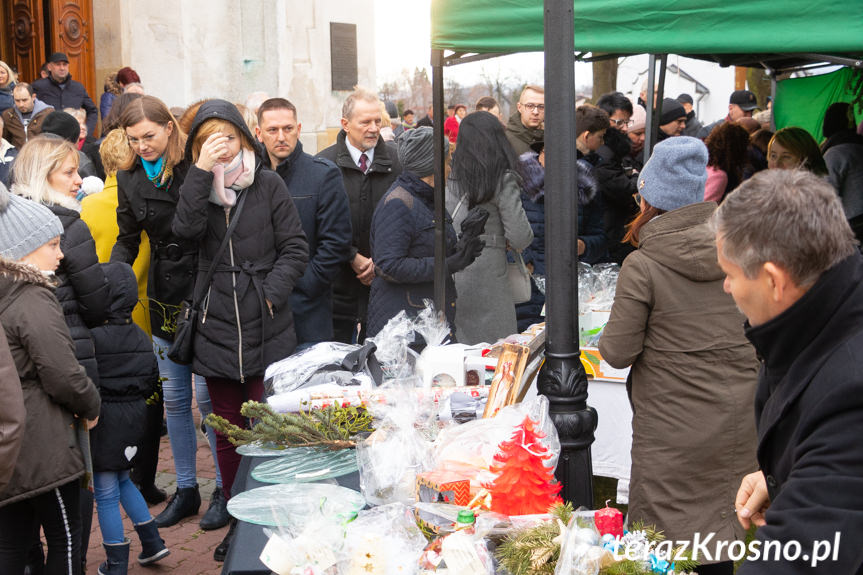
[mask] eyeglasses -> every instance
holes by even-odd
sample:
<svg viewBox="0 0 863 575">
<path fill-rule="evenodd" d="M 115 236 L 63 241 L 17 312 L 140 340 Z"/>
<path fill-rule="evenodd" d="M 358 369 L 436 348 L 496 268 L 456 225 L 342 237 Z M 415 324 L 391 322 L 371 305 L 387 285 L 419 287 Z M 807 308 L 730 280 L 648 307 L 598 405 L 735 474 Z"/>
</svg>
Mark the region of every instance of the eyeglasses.
<svg viewBox="0 0 863 575">
<path fill-rule="evenodd" d="M 545 108 L 544 104 L 525 103 L 527 104 L 522 104 L 522 105 L 527 111 L 532 112 L 535 110 L 542 112 L 546 109 Z"/>
<path fill-rule="evenodd" d="M 633 120 L 615 119 L 610 119 L 611 124 L 618 127 L 630 127 L 635 124 Z"/>
<path fill-rule="evenodd" d="M 632 196 L 634 201 L 636 205 L 640 207 L 642 202 L 642 198 L 640 194 L 641 193 L 634 193 Z"/>
</svg>

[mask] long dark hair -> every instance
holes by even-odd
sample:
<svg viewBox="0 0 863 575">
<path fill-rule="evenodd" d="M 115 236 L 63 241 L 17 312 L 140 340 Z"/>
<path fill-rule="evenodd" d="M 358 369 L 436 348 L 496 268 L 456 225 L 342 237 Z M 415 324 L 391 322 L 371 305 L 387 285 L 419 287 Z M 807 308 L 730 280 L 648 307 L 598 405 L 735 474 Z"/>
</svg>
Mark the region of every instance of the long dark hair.
<svg viewBox="0 0 863 575">
<path fill-rule="evenodd" d="M 468 114 L 460 123 L 457 143 L 452 161 L 451 177 L 458 182 L 460 192 L 468 200 L 468 208 L 490 201 L 494 195 L 500 180 L 505 171 L 515 169 L 516 163 L 515 153 L 505 134 L 503 126 L 496 116 L 484 111 Z"/>
</svg>

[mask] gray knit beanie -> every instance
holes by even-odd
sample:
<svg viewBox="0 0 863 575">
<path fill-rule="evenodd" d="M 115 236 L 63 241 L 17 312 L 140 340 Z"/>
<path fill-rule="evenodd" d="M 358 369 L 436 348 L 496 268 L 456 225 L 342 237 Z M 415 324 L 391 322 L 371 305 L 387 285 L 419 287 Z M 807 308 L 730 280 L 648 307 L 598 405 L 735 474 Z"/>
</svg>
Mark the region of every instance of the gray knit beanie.
<svg viewBox="0 0 863 575">
<path fill-rule="evenodd" d="M 0 182 L 0 257 L 16 262 L 31 253 L 54 238 L 63 234 L 64 230 L 59 218 L 45 206 L 24 198 L 9 193 L 5 186 Z"/>
<path fill-rule="evenodd" d="M 708 159 L 708 151 L 703 142 L 696 138 L 686 136 L 670 137 L 657 144 L 652 154 L 640 173 L 638 181 L 638 193 L 652 206 L 665 211 L 671 211 L 678 208 L 703 201 L 705 185 L 707 178 L 706 168 Z"/>
<path fill-rule="evenodd" d="M 409 171 L 422 178 L 431 175 L 434 171 L 433 128 L 424 126 L 403 132 L 398 139 L 398 156 L 404 171 Z"/>
</svg>

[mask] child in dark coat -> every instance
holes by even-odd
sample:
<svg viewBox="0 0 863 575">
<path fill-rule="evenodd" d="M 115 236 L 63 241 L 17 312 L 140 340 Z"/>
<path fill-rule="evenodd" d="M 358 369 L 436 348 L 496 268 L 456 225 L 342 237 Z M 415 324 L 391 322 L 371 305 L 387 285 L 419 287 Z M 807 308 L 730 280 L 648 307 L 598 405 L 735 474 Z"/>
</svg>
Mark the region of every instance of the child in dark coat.
<svg viewBox="0 0 863 575">
<path fill-rule="evenodd" d="M 158 389 L 159 370 L 150 339 L 132 320 L 132 311 L 138 301 L 137 281 L 130 265 L 123 263 L 102 264 L 110 289 L 110 312 L 105 324 L 91 329 L 98 367 L 102 410 L 98 425 L 91 432 L 91 441 L 97 509 L 107 560 L 98 570 L 101 575 L 126 575 L 128 566 L 129 542 L 125 537 L 119 507 L 120 503 L 131 519 L 141 540 L 143 550 L 137 559 L 142 566 L 153 563 L 170 554 L 161 538 L 143 497 L 129 477 L 129 470 L 144 439 L 148 398 Z"/>
</svg>

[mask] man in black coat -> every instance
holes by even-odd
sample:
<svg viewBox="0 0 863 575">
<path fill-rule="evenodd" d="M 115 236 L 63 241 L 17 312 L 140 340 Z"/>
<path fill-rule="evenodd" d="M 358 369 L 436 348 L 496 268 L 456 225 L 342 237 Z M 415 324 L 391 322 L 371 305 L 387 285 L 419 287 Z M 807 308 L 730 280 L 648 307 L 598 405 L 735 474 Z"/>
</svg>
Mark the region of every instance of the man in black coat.
<svg viewBox="0 0 863 575">
<path fill-rule="evenodd" d="M 348 200 L 340 171 L 331 161 L 305 153 L 300 140 L 301 124 L 298 120 L 296 107 L 286 99 L 272 98 L 263 102 L 257 112 L 258 122 L 255 132 L 257 138 L 267 150 L 269 166 L 283 178 L 294 201 L 309 247 L 309 262 L 302 277 L 295 286 L 290 299 L 299 349 L 324 341 L 333 340 L 333 325 L 331 285 L 351 256 L 351 221 Z"/>
<path fill-rule="evenodd" d="M 714 216 L 719 263 L 726 275 L 725 287 L 748 319 L 747 335 L 763 359 L 755 402 L 760 471 L 744 477 L 734 504 L 742 526 L 760 525 L 739 574 L 784 573 L 863 573 L 863 354 L 863 260 L 839 200 L 829 183 L 804 171 L 769 170 L 758 173 L 727 197 Z"/>
<path fill-rule="evenodd" d="M 49 72 L 49 76 L 35 81 L 32 84 L 38 99 L 57 110 L 62 110 L 66 108 L 84 108 L 87 116 L 86 122 L 88 134 L 93 135 L 98 121 L 98 109 L 88 94 L 85 87 L 80 83 L 71 79 L 68 56 L 61 52 L 56 52 L 50 56 L 47 65 Z"/>
<path fill-rule="evenodd" d="M 379 201 L 402 171 L 395 145 L 386 143 L 380 136 L 382 118 L 380 101 L 373 93 L 359 89 L 348 96 L 343 106 L 341 123 L 343 130 L 338 134 L 336 143 L 320 152 L 319 156 L 333 162 L 340 168 L 349 200 L 352 230 L 352 239 L 348 265 L 343 265 L 333 287 L 334 305 L 333 309 L 335 340 L 345 342 L 364 340 L 370 286 L 375 276 L 375 266 L 371 258 L 370 235 L 372 216 Z"/>
</svg>

